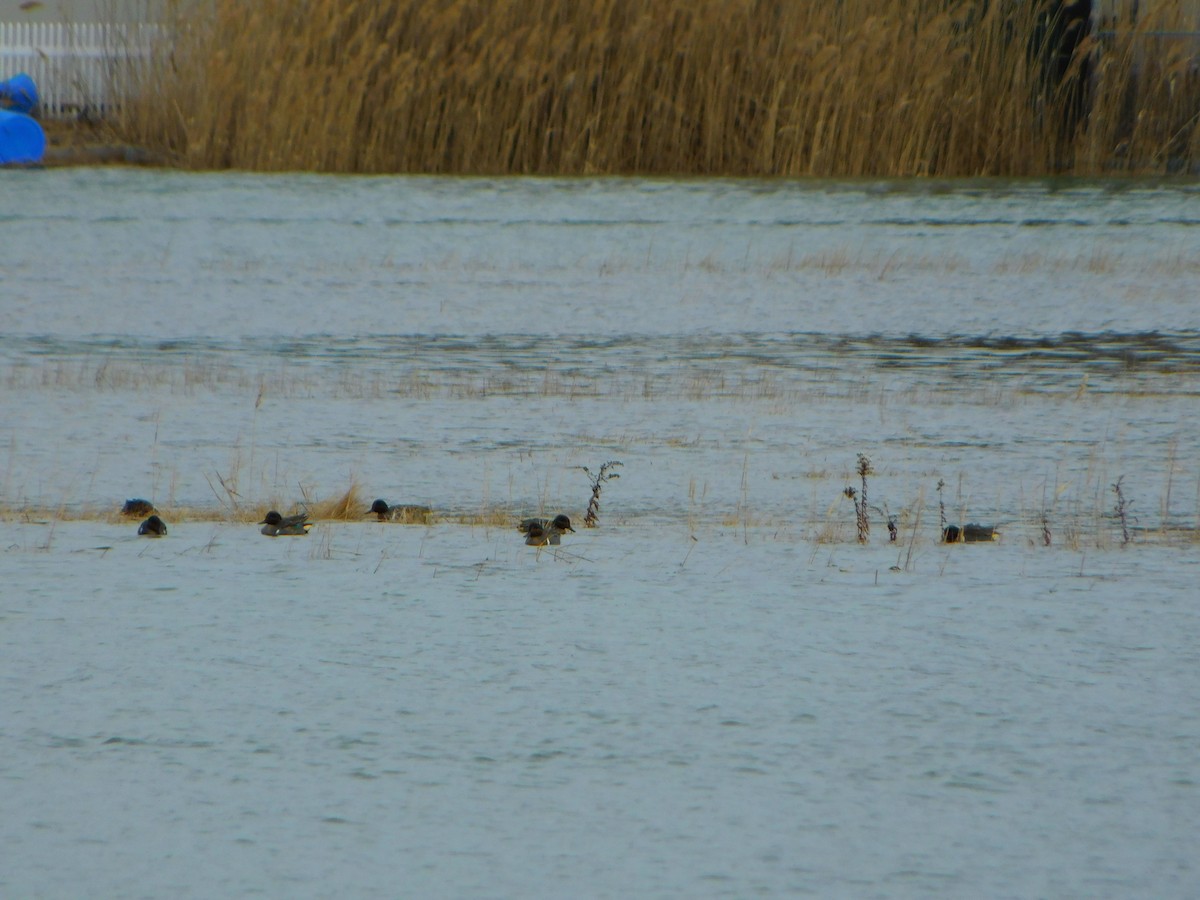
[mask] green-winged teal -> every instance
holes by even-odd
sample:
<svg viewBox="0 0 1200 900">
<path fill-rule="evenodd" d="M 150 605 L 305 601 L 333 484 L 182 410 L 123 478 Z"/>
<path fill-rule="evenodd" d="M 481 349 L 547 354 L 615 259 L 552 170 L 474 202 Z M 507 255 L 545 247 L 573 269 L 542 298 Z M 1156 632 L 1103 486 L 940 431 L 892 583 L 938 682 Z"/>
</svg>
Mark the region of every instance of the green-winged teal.
<svg viewBox="0 0 1200 900">
<path fill-rule="evenodd" d="M 532 546 L 560 545 L 561 541 L 561 535 L 567 532 L 575 533 L 569 518 L 564 514 L 559 514 L 552 519 L 540 518 L 528 518 L 521 521 L 518 528 L 526 537 L 525 544 Z"/>
<path fill-rule="evenodd" d="M 1000 534 L 998 526 L 986 526 L 973 523 L 965 525 L 961 528 L 956 525 L 950 525 L 945 527 L 942 533 L 943 541 L 947 543 L 966 542 L 989 542 L 999 540 Z"/>
<path fill-rule="evenodd" d="M 138 531 L 138 535 L 154 538 L 166 536 L 168 532 L 165 522 L 158 515 L 151 515 L 139 525 Z"/>
<path fill-rule="evenodd" d="M 152 503 L 144 499 L 136 498 L 126 500 L 121 510 L 122 515 L 133 517 L 146 516 L 154 513 L 155 509 Z"/>
<path fill-rule="evenodd" d="M 259 524 L 263 525 L 261 533 L 267 536 L 305 536 L 314 524 L 308 520 L 307 514 L 301 514 L 285 517 L 275 510 L 270 510 Z"/>
<path fill-rule="evenodd" d="M 428 506 L 405 504 L 398 504 L 391 507 L 384 499 L 376 499 L 369 510 L 364 515 L 375 514 L 379 522 L 389 522 L 405 524 L 428 524 L 432 519 L 432 511 Z"/>
</svg>

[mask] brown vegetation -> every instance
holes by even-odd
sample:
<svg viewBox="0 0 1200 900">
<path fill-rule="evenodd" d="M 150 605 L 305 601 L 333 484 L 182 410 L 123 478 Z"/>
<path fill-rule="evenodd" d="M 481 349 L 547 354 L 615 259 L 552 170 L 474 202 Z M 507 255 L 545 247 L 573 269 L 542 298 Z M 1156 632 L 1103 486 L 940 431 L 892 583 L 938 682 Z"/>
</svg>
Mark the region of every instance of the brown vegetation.
<svg viewBox="0 0 1200 900">
<path fill-rule="evenodd" d="M 974 0 L 845 0 L 836 4 L 779 0 L 307 0 L 211 0 L 175 29 L 176 40 L 151 66 L 116 124 L 118 136 L 182 167 L 312 171 L 578 175 L 619 173 L 775 176 L 1031 175 L 1052 172 L 1165 171 L 1194 166 L 1200 157 L 1196 112 L 1200 90 L 1193 44 L 1148 39 L 1143 32 L 1188 27 L 1182 0 L 1162 0 L 1132 28 L 1106 22 L 1107 35 L 1087 37 L 1072 58 L 1057 63 L 1064 78 L 1047 84 L 1044 54 L 1036 53 L 1040 4 Z M 1090 113 L 1074 122 L 1083 83 L 1090 84 Z"/>
</svg>

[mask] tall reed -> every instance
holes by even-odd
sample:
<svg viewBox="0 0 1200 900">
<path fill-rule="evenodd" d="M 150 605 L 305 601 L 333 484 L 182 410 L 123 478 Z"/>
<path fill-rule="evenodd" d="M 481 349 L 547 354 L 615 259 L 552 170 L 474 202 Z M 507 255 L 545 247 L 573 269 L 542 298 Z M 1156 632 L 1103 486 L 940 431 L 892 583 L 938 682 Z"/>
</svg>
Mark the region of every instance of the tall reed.
<svg viewBox="0 0 1200 900">
<path fill-rule="evenodd" d="M 255 0 L 199 0 L 174 27 L 175 38 L 127 97 L 116 126 L 123 140 L 138 143 L 185 167 L 370 172 L 578 174 L 609 173 L 787 176 L 1027 175 L 1050 172 L 1161 171 L 1200 161 L 1197 119 L 1200 80 L 1180 41 L 1153 46 L 1145 32 L 1188 26 L 1185 0 L 1162 0 L 1135 25 L 1114 23 L 1111 36 L 1086 38 L 1061 83 L 1046 83 L 1035 45 L 1047 0 L 1022 4 L 981 0 L 845 0 L 827 3 L 780 0 Z M 1084 60 L 1090 69 L 1090 115 L 1071 123 Z"/>
</svg>

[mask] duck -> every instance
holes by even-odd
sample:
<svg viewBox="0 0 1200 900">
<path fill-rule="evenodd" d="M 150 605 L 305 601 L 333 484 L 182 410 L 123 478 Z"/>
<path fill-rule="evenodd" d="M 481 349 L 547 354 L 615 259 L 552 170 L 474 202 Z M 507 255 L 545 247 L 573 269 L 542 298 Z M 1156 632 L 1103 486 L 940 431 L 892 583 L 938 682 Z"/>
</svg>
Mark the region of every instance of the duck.
<svg viewBox="0 0 1200 900">
<path fill-rule="evenodd" d="M 280 536 L 299 536 L 306 535 L 313 526 L 313 522 L 307 521 L 308 517 L 306 513 L 284 517 L 277 511 L 270 510 L 259 524 L 263 526 L 260 532 L 264 535 L 273 537 Z"/>
<path fill-rule="evenodd" d="M 966 542 L 989 542 L 999 540 L 1000 535 L 999 526 L 986 526 L 972 523 L 961 527 L 954 525 L 949 525 L 944 528 L 942 534 L 943 542 L 947 543 Z"/>
<path fill-rule="evenodd" d="M 561 541 L 561 535 L 567 532 L 575 533 L 569 518 L 564 514 L 558 514 L 553 519 L 539 518 L 528 518 L 521 521 L 517 529 L 526 535 L 525 543 L 530 546 L 560 545 Z"/>
<path fill-rule="evenodd" d="M 122 515 L 133 517 L 140 516 L 146 516 L 155 513 L 155 507 L 151 502 L 141 498 L 127 499 L 122 507 L 121 511 Z"/>
<path fill-rule="evenodd" d="M 550 545 L 558 545 L 562 542 L 560 533 L 553 531 L 547 531 L 539 521 L 530 522 L 528 528 L 524 530 L 526 535 L 525 544 L 531 546 L 540 547 Z"/>
<path fill-rule="evenodd" d="M 369 510 L 364 515 L 375 514 L 379 522 L 389 522 L 405 524 L 428 524 L 432 517 L 432 511 L 430 507 L 420 505 L 402 504 L 391 506 L 383 499 L 376 499 Z"/>
<path fill-rule="evenodd" d="M 168 531 L 166 523 L 158 515 L 151 515 L 138 526 L 138 535 L 154 538 L 162 537 L 167 535 Z"/>
</svg>

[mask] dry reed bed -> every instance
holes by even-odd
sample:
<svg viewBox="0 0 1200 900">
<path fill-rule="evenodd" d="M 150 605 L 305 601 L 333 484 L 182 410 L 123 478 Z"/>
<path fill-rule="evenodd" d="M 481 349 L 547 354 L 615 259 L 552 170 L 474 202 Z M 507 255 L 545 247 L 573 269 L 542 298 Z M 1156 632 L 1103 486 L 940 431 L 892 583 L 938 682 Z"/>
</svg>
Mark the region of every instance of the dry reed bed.
<svg viewBox="0 0 1200 900">
<path fill-rule="evenodd" d="M 1159 43 L 1148 53 L 1145 33 L 1193 27 L 1185 0 L 1163 0 L 1144 10 L 1135 27 L 1117 21 L 1112 37 L 1086 39 L 1061 84 L 1047 86 L 1036 45 L 1041 5 L 959 0 L 843 0 L 837 4 L 769 0 L 281 0 L 211 0 L 198 4 L 125 103 L 116 128 L 121 139 L 147 147 L 183 167 L 277 171 L 571 174 L 618 173 L 777 176 L 1037 175 L 1060 170 L 1089 175 L 1115 168 L 1153 173 L 1195 165 L 1200 156 L 1197 116 L 1200 81 L 1181 41 Z M 1073 124 L 1079 68 L 1091 59 L 1092 106 L 1085 123 Z"/>
</svg>

